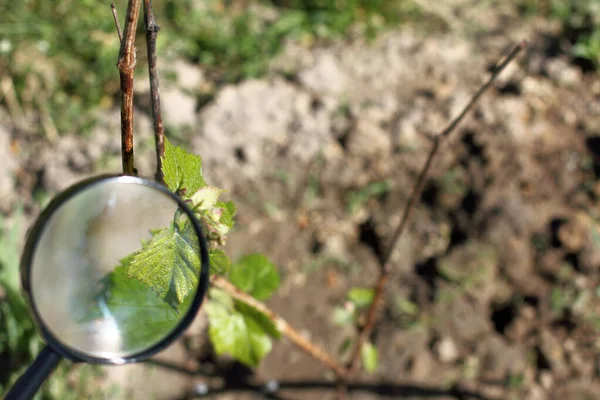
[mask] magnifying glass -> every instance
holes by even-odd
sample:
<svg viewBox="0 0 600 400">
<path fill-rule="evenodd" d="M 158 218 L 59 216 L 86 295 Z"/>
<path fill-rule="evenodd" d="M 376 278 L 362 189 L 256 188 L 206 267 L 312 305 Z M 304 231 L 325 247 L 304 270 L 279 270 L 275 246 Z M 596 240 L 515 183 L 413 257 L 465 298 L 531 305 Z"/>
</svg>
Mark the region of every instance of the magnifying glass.
<svg viewBox="0 0 600 400">
<path fill-rule="evenodd" d="M 104 175 L 78 183 L 53 199 L 37 220 L 29 234 L 21 261 L 22 288 L 31 312 L 46 345 L 29 368 L 16 382 L 6 395 L 5 400 L 31 399 L 63 357 L 78 362 L 105 364 L 122 364 L 142 361 L 163 349 L 180 336 L 193 320 L 207 291 L 209 279 L 209 261 L 207 245 L 201 224 L 190 207 L 179 197 L 160 184 L 139 177 Z"/>
</svg>

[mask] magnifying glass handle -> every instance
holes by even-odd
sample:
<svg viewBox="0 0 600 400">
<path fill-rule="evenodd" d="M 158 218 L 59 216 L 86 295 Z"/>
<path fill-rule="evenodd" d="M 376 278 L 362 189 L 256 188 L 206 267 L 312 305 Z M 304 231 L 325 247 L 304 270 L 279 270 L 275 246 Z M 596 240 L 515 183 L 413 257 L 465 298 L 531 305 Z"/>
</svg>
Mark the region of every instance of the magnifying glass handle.
<svg viewBox="0 0 600 400">
<path fill-rule="evenodd" d="M 24 374 L 19 377 L 19 378 L 11 388 L 4 398 L 4 400 L 28 400 L 32 399 L 40 387 L 48 377 L 52 371 L 56 368 L 62 357 L 46 345 L 38 355 L 37 357 Z"/>
</svg>

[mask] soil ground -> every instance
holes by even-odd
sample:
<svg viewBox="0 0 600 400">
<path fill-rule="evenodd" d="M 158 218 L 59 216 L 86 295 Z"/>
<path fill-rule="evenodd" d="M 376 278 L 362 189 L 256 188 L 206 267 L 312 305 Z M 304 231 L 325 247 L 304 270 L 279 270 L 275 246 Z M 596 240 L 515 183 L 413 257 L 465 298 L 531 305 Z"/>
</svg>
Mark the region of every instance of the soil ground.
<svg viewBox="0 0 600 400">
<path fill-rule="evenodd" d="M 280 269 L 283 285 L 269 305 L 315 342 L 335 354 L 353 329 L 334 325 L 334 307 L 343 306 L 348 288 L 372 286 L 377 277 L 377 258 L 381 256 L 432 143 L 431 139 L 464 106 L 498 59 L 523 38 L 530 40 L 530 48 L 505 73 L 443 146 L 406 233 L 393 255 L 394 267 L 386 294 L 386 307 L 371 339 L 379 349 L 379 366 L 375 374 L 363 374 L 351 389 L 349 399 L 401 398 L 406 399 L 594 399 L 600 397 L 600 183 L 600 76 L 556 50 L 562 46 L 556 27 L 543 20 L 523 20 L 508 6 L 482 10 L 459 1 L 447 5 L 452 12 L 423 1 L 440 30 L 424 35 L 421 29 L 409 28 L 384 34 L 371 43 L 358 38 L 309 49 L 291 42 L 265 78 L 222 87 L 212 101 L 198 110 L 190 91 L 211 83 L 199 67 L 182 63 L 171 66 L 179 72 L 179 86 L 163 90 L 164 113 L 175 141 L 203 156 L 206 181 L 229 190 L 228 197 L 238 204 L 237 226 L 226 247 L 233 258 L 251 251 L 265 252 Z M 210 390 L 206 396 L 221 399 L 264 398 L 264 393 L 249 390 L 251 385 L 279 386 L 276 398 L 335 399 L 334 376 L 283 338 L 255 372 L 213 354 L 206 341 L 204 315 L 200 316 L 185 338 L 149 364 L 106 369 L 111 379 L 132 387 L 132 398 L 176 399 Z M 32 193 L 55 193 L 87 175 L 119 169 L 118 112 L 114 112 L 88 137 L 62 137 L 53 143 L 21 135 L 6 124 L 0 125 L 2 172 L 0 208 L 6 213 L 21 201 L 31 219 L 40 211 Z M 137 114 L 136 150 L 140 172 L 151 177 L 153 169 L 151 122 L 143 111 Z M 371 196 L 356 197 L 374 182 L 386 188 Z"/>
</svg>

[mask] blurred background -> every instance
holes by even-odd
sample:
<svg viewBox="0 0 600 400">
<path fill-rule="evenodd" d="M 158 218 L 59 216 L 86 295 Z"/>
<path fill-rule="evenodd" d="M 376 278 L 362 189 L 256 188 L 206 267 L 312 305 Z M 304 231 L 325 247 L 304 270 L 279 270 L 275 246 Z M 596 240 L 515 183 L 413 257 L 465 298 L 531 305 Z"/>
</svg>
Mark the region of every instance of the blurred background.
<svg viewBox="0 0 600 400">
<path fill-rule="evenodd" d="M 524 38 L 531 42 L 528 51 L 509 67 L 440 152 L 408 230 L 394 254 L 395 265 L 386 294 L 386 307 L 371 339 L 380 351 L 375 371 L 360 376 L 361 385 L 352 387 L 349 398 L 472 399 L 596 399 L 600 393 L 600 102 L 600 2 L 593 0 L 202 0 L 156 1 L 161 99 L 167 137 L 203 157 L 205 178 L 210 185 L 226 188 L 239 209 L 236 228 L 226 245 L 232 257 L 259 250 L 274 261 L 282 276 L 282 287 L 268 304 L 318 344 L 343 357 L 345 340 L 353 331 L 348 290 L 367 287 L 376 281 L 377 265 L 431 145 L 431 138 L 462 108 L 502 55 Z M 50 198 L 76 181 L 99 172 L 120 172 L 118 40 L 108 1 L 0 1 L 0 394 L 19 375 L 42 345 L 19 293 L 18 265 L 25 232 Z M 108 368 L 63 364 L 38 397 L 44 399 L 111 398 L 265 398 L 264 384 L 282 389 L 270 398 L 335 398 L 334 376 L 282 339 L 256 371 L 215 355 L 206 338 L 206 319 L 202 312 L 184 339 L 144 365 Z M 137 47 L 135 137 L 136 164 L 142 175 L 153 176 L 155 160 L 143 24 L 140 19 Z M 115 1 L 122 21 L 127 1 Z"/>
</svg>

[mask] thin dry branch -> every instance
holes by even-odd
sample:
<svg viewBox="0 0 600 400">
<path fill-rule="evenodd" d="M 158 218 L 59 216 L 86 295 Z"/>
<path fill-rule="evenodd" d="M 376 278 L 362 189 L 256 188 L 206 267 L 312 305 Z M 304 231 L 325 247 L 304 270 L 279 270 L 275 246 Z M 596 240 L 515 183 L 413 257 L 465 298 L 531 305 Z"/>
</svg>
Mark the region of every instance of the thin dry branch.
<svg viewBox="0 0 600 400">
<path fill-rule="evenodd" d="M 114 2 L 111 2 L 111 8 L 118 35 L 120 43 L 123 39 L 123 35 L 119 20 L 118 19 L 117 10 L 115 5 Z"/>
<path fill-rule="evenodd" d="M 117 66 L 120 74 L 121 106 L 121 125 L 122 155 L 123 173 L 127 175 L 135 175 L 133 141 L 133 92 L 134 70 L 136 63 L 136 49 L 134 45 L 135 36 L 140 8 L 140 0 L 129 0 L 125 22 L 125 28 L 123 34 Z M 116 14 L 116 9 L 112 9 L 115 16 Z"/>
<path fill-rule="evenodd" d="M 354 371 L 360 358 L 361 350 L 363 344 L 370 335 L 373 329 L 383 302 L 384 289 L 387 281 L 391 262 L 391 257 L 396 246 L 404 231 L 412 211 L 422 191 L 428 173 L 434 158 L 438 151 L 442 140 L 446 139 L 454 130 L 476 103 L 484 92 L 489 88 L 500 73 L 516 56 L 516 55 L 528 45 L 525 41 L 514 47 L 510 53 L 499 63 L 488 80 L 474 95 L 458 116 L 453 119 L 450 123 L 440 134 L 435 137 L 433 146 L 423 167 L 411 194 L 410 198 L 404 209 L 401 219 L 391 238 L 390 243 L 380 263 L 380 274 L 374 289 L 374 298 L 368 311 L 366 321 L 359 333 L 353 349 L 351 357 L 347 365 L 347 374 Z"/>
<path fill-rule="evenodd" d="M 215 275 L 210 279 L 213 286 L 225 291 L 234 298 L 256 309 L 267 316 L 275 325 L 282 334 L 287 337 L 290 341 L 315 359 L 334 371 L 340 376 L 344 374 L 344 367 L 337 362 L 334 358 L 307 339 L 291 326 L 281 317 L 271 310 L 263 303 L 257 300 L 253 297 L 240 290 L 221 276 Z"/>
<path fill-rule="evenodd" d="M 164 131 L 161 110 L 159 90 L 159 79 L 157 69 L 156 40 L 160 27 L 156 22 L 152 7 L 152 0 L 144 0 L 144 20 L 145 24 L 149 74 L 151 93 L 152 114 L 154 125 L 156 152 L 157 164 L 155 177 L 158 182 L 163 182 L 164 178 L 162 172 L 162 157 L 164 157 Z"/>
</svg>

